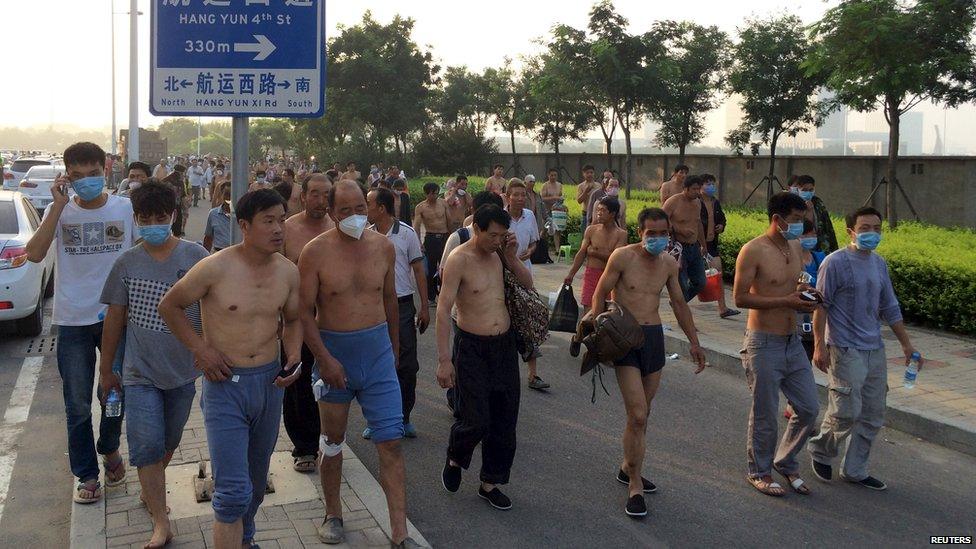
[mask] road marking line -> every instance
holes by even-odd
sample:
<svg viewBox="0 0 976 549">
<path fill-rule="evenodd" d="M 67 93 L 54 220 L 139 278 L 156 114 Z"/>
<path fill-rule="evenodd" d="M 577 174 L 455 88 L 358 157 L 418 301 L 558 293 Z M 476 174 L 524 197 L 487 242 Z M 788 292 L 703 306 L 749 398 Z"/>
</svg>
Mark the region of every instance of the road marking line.
<svg viewBox="0 0 976 549">
<path fill-rule="evenodd" d="M 17 457 L 17 450 L 16 441 L 22 431 L 28 416 L 44 357 L 37 356 L 25 358 L 9 401 L 0 429 L 0 519 L 2 519 L 10 482 Z"/>
</svg>

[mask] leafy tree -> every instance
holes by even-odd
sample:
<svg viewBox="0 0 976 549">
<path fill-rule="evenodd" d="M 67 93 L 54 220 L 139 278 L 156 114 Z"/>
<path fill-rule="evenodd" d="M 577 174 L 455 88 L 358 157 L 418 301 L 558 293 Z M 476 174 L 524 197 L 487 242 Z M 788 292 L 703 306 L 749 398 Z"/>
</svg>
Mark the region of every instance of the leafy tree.
<svg viewBox="0 0 976 549">
<path fill-rule="evenodd" d="M 464 123 L 483 133 L 486 128 L 488 115 L 487 113 L 480 75 L 470 73 L 467 67 L 447 67 L 443 79 L 444 86 L 442 90 L 438 90 L 433 109 L 439 121 L 443 124 L 458 127 Z"/>
<path fill-rule="evenodd" d="M 249 152 L 252 157 L 263 157 L 276 149 L 284 156 L 285 150 L 290 148 L 290 143 L 294 130 L 288 119 L 276 118 L 257 118 L 249 120 Z"/>
<path fill-rule="evenodd" d="M 216 133 L 208 133 L 201 135 L 199 148 L 202 154 L 223 155 L 228 157 L 232 155 L 232 138 Z M 195 137 L 189 144 L 194 153 L 197 149 L 197 138 Z"/>
<path fill-rule="evenodd" d="M 661 147 L 676 147 L 679 151 L 679 163 L 683 165 L 687 146 L 700 140 L 705 135 L 704 113 L 719 106 L 718 93 L 724 88 L 727 71 L 731 63 L 731 43 L 727 35 L 715 26 L 706 27 L 690 22 L 661 21 L 655 24 L 651 32 L 651 39 L 665 46 L 667 50 L 667 61 L 670 66 L 670 77 L 666 85 L 662 86 L 662 94 L 652 116 L 661 126 L 655 134 L 655 144 Z"/>
<path fill-rule="evenodd" d="M 553 39 L 549 47 L 550 53 L 572 66 L 578 84 L 583 90 L 583 98 L 590 111 L 589 116 L 593 126 L 599 127 L 603 138 L 607 167 L 612 166 L 612 141 L 618 125 L 616 105 L 612 100 L 604 83 L 606 76 L 605 67 L 599 66 L 590 52 L 594 42 L 589 40 L 584 30 L 576 29 L 568 25 L 558 25 L 553 28 Z"/>
<path fill-rule="evenodd" d="M 442 126 L 433 128 L 420 137 L 414 146 L 412 152 L 418 168 L 434 174 L 478 173 L 488 166 L 493 155 L 497 154 L 497 147 L 492 140 L 486 139 L 483 133 L 471 125 L 463 124 L 456 126 Z"/>
<path fill-rule="evenodd" d="M 590 115 L 592 111 L 585 99 L 584 91 L 580 88 L 574 77 L 573 67 L 558 57 L 547 53 L 529 60 L 525 76 L 528 86 L 531 114 L 536 132 L 536 141 L 553 147 L 557 169 L 561 166 L 560 151 L 560 144 L 570 140 L 582 140 L 583 136 L 590 126 Z"/>
<path fill-rule="evenodd" d="M 828 87 L 836 92 L 835 104 L 843 104 L 861 112 L 881 109 L 889 126 L 886 198 L 888 222 L 893 228 L 898 224 L 893 185 L 897 182 L 897 162 L 900 139 L 900 117 L 926 98 L 950 107 L 973 98 L 976 91 L 976 56 L 973 36 L 976 4 L 970 0 L 919 0 L 908 3 L 896 0 L 859 0 L 845 2 L 827 11 L 823 18 L 810 28 L 815 47 L 806 65 L 810 74 L 824 74 Z"/>
<path fill-rule="evenodd" d="M 528 83 L 524 76 L 515 74 L 511 67 L 511 60 L 507 57 L 502 68 L 489 68 L 485 70 L 481 77 L 482 100 L 486 110 L 495 120 L 498 125 L 509 134 L 513 157 L 514 171 L 517 176 L 521 170 L 515 146 L 515 134 L 520 130 L 532 128 L 534 124 L 530 108 Z"/>
<path fill-rule="evenodd" d="M 402 158 L 409 135 L 427 124 L 431 88 L 440 69 L 432 63 L 431 53 L 420 49 L 411 37 L 415 20 L 396 15 L 389 24 L 383 25 L 374 20 L 370 12 L 366 11 L 358 25 L 346 28 L 340 27 L 340 34 L 330 41 L 328 70 L 329 78 L 328 94 L 332 103 L 341 103 L 347 121 L 361 121 L 370 135 L 370 141 L 383 149 L 389 138 L 393 139 L 397 157 Z M 347 134 L 362 130 L 348 127 Z"/>
<path fill-rule="evenodd" d="M 649 35 L 632 35 L 627 32 L 628 21 L 617 12 L 610 0 L 603 0 L 594 5 L 589 14 L 588 30 L 593 37 L 589 55 L 594 66 L 603 68 L 602 86 L 606 94 L 606 100 L 610 113 L 615 113 L 617 121 L 625 139 L 626 155 L 626 195 L 629 199 L 633 176 L 632 131 L 639 129 L 647 115 L 659 104 L 663 86 L 670 78 L 663 45 L 657 42 Z"/>
<path fill-rule="evenodd" d="M 726 142 L 739 153 L 749 144 L 753 155 L 757 155 L 761 145 L 768 145 L 770 150 L 768 194 L 773 192 L 772 184 L 778 140 L 784 135 L 794 136 L 808 127 L 822 123 L 824 112 L 813 94 L 822 83 L 822 79 L 806 71 L 802 65 L 812 50 L 812 46 L 803 33 L 800 18 L 791 15 L 762 19 L 747 20 L 747 26 L 740 30 L 740 41 L 734 48 L 734 61 L 729 76 L 730 89 L 741 96 L 741 105 L 744 115 L 741 125 L 728 133 Z"/>
</svg>

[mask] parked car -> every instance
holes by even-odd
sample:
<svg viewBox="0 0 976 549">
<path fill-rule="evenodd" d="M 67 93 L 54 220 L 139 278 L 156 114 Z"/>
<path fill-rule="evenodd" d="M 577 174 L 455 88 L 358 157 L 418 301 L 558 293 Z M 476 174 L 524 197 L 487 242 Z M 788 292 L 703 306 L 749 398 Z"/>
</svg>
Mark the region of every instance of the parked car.
<svg viewBox="0 0 976 549">
<path fill-rule="evenodd" d="M 37 165 L 30 168 L 23 179 L 20 182 L 18 190 L 23 194 L 28 197 L 35 207 L 42 215 L 47 206 L 54 200 L 51 191 L 51 187 L 58 173 L 63 173 L 63 170 L 53 165 Z"/>
<path fill-rule="evenodd" d="M 0 321 L 13 323 L 20 335 L 33 337 L 41 333 L 43 325 L 43 298 L 53 296 L 54 286 L 55 253 L 48 253 L 42 262 L 34 263 L 27 260 L 26 245 L 39 226 L 41 221 L 36 209 L 27 196 L 19 192 L 0 190 Z"/>
<path fill-rule="evenodd" d="M 19 185 L 31 167 L 41 165 L 52 166 L 64 172 L 65 168 L 62 159 L 51 157 L 28 157 L 26 158 L 19 158 L 6 167 L 3 176 L 3 189 L 12 191 L 19 189 Z"/>
</svg>

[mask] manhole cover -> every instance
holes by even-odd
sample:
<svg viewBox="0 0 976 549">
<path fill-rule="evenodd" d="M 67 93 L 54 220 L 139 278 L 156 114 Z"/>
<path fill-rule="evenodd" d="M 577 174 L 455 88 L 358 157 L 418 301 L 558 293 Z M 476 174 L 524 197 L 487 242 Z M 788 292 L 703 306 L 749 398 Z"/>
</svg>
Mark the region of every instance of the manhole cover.
<svg viewBox="0 0 976 549">
<path fill-rule="evenodd" d="M 56 352 L 57 344 L 57 340 L 56 336 L 45 336 L 31 339 L 26 344 L 22 353 L 22 356 L 53 356 Z"/>
</svg>

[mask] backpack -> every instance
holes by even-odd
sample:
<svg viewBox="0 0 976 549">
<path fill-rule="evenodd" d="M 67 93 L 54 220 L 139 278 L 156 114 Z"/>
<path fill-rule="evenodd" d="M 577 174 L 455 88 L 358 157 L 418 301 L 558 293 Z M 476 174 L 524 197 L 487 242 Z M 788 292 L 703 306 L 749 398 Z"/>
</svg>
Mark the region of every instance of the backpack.
<svg viewBox="0 0 976 549">
<path fill-rule="evenodd" d="M 470 238 L 470 231 L 467 227 L 463 227 L 456 230 L 457 235 L 458 233 L 459 239 L 459 245 L 467 242 Z"/>
</svg>

